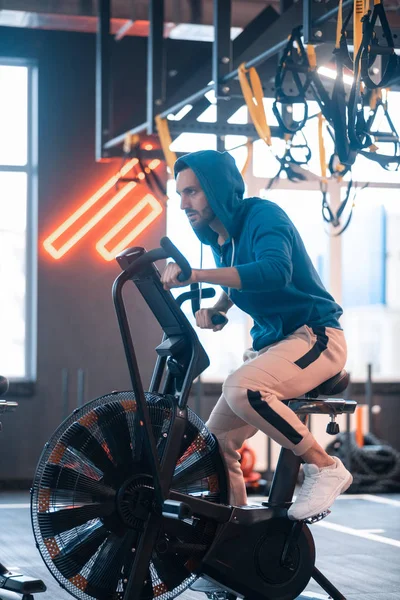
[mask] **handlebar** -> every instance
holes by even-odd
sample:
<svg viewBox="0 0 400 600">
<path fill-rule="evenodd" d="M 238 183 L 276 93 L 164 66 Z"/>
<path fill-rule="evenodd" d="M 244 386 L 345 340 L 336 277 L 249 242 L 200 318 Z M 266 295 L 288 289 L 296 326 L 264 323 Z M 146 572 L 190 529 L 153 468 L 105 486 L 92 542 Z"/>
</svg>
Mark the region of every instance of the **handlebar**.
<svg viewBox="0 0 400 600">
<path fill-rule="evenodd" d="M 115 257 L 122 270 L 126 272 L 128 276 L 136 272 L 138 272 L 146 266 L 154 262 L 168 258 L 172 258 L 178 265 L 181 269 L 181 273 L 178 276 L 178 280 L 183 282 L 191 278 L 192 270 L 189 263 L 168 237 L 163 237 L 160 241 L 160 247 L 146 252 L 142 247 L 137 247 L 127 248 Z"/>
<path fill-rule="evenodd" d="M 187 260 L 166 235 L 160 241 L 161 247 L 145 252 L 143 248 L 128 248 L 116 256 L 116 260 L 124 271 L 128 272 L 138 271 L 147 265 L 156 261 L 168 258 L 172 258 L 180 268 L 181 272 L 178 276 L 178 280 L 183 282 L 191 278 L 192 272 L 191 266 Z M 191 284 L 191 291 L 183 294 L 178 299 L 179 306 L 185 301 L 191 298 L 193 316 L 200 308 L 200 300 L 198 290 L 198 284 Z M 214 325 L 218 325 L 226 323 L 227 319 L 221 314 L 214 314 L 211 320 Z M 215 291 L 210 288 L 206 288 L 201 295 L 202 298 L 210 298 L 215 295 Z"/>
<path fill-rule="evenodd" d="M 178 265 L 181 269 L 181 273 L 177 276 L 179 281 L 183 282 L 191 278 L 192 271 L 191 266 L 187 260 L 171 241 L 168 237 L 163 237 L 160 241 L 160 245 L 164 250 L 167 256 L 173 259 Z"/>
<path fill-rule="evenodd" d="M 216 314 L 211 317 L 211 321 L 214 325 L 218 325 L 227 323 L 228 319 L 221 313 L 217 313 L 219 314 Z"/>
<path fill-rule="evenodd" d="M 185 292 L 181 294 L 176 298 L 176 301 L 180 307 L 185 301 L 190 300 L 192 301 L 192 312 L 193 310 L 193 302 L 196 297 L 198 304 L 199 302 L 199 296 L 198 283 L 195 284 L 191 284 L 191 289 L 189 292 Z M 211 298 L 215 296 L 215 290 L 212 288 L 206 288 L 202 289 L 201 296 L 202 299 L 207 299 Z M 196 310 L 192 315 L 195 315 Z"/>
</svg>

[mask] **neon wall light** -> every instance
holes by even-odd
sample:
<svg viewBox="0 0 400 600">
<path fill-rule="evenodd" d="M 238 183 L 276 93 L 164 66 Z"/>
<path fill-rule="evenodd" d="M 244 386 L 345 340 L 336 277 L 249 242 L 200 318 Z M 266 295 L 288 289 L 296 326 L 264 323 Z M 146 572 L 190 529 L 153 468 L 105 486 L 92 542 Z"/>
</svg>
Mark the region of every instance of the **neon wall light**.
<svg viewBox="0 0 400 600">
<path fill-rule="evenodd" d="M 73 213 L 44 241 L 43 245 L 47 252 L 55 259 L 60 259 L 114 209 L 138 184 L 132 181 L 127 183 L 99 209 L 100 201 L 116 184 L 121 177 L 125 177 L 133 167 L 138 164 L 138 160 L 134 158 L 127 162 L 119 172 L 113 176 Z M 162 206 L 151 193 L 146 195 L 96 243 L 97 252 L 108 262 L 113 259 L 117 253 L 124 249 L 162 213 Z M 134 219 L 137 215 L 141 216 L 140 221 L 111 249 L 105 246 Z M 159 166 L 160 161 L 156 159 L 150 162 L 146 170 L 153 170 Z M 137 177 L 140 181 L 145 178 L 144 173 L 139 173 Z M 150 208 L 150 213 L 145 208 Z M 98 211 L 92 214 L 94 210 Z"/>
<path fill-rule="evenodd" d="M 129 246 L 133 240 L 153 222 L 162 212 L 162 208 L 159 202 L 150 194 L 148 194 L 139 201 L 134 208 L 130 211 L 102 238 L 97 242 L 96 247 L 101 256 L 108 261 L 113 260 L 117 254 Z M 141 212 L 143 211 L 145 207 L 151 207 L 151 212 L 140 221 L 120 242 L 111 249 L 107 250 L 106 246 L 117 234 Z"/>
</svg>

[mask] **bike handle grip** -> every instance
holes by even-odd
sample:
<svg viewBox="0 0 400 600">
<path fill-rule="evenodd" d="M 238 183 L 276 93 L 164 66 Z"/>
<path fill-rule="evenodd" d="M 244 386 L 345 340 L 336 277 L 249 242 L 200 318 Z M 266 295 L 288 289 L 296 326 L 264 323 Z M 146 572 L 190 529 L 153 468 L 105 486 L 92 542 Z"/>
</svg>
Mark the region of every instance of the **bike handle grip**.
<svg viewBox="0 0 400 600">
<path fill-rule="evenodd" d="M 181 273 L 178 275 L 177 279 L 182 282 L 183 282 L 191 278 L 192 272 L 191 266 L 187 260 L 171 241 L 168 237 L 164 236 L 160 241 L 160 245 L 163 249 L 168 257 L 172 258 L 181 269 Z"/>
<path fill-rule="evenodd" d="M 219 325 L 227 323 L 228 320 L 223 314 L 219 313 L 220 314 L 216 314 L 211 317 L 211 321 L 213 325 Z"/>
</svg>

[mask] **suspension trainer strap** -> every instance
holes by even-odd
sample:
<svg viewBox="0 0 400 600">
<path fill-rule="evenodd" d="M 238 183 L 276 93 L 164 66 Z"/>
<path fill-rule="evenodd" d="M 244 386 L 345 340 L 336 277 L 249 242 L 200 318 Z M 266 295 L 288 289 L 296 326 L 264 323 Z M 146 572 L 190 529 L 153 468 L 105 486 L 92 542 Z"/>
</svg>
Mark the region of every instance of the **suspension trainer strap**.
<svg viewBox="0 0 400 600">
<path fill-rule="evenodd" d="M 352 70 L 353 63 L 349 53 L 347 42 L 347 28 L 353 11 L 350 11 L 344 23 L 342 17 L 342 0 L 339 5 L 336 44 L 334 52 L 334 57 L 336 65 L 337 76 L 334 82 L 331 103 L 331 117 L 330 121 L 334 131 L 335 154 L 338 158 L 340 164 L 349 167 L 355 162 L 357 152 L 350 150 L 350 144 L 347 133 L 347 110 L 346 93 L 343 76 L 345 67 Z M 334 166 L 334 156 L 331 157 L 330 168 L 332 174 L 338 170 Z"/>
<path fill-rule="evenodd" d="M 308 105 L 306 99 L 306 94 L 311 81 L 310 76 L 311 68 L 308 56 L 301 39 L 301 26 L 294 29 L 282 54 L 275 76 L 275 100 L 273 106 L 273 111 L 282 130 L 287 133 L 293 134 L 302 129 L 308 118 Z M 294 120 L 288 123 L 284 110 L 279 110 L 278 103 L 284 105 L 299 104 L 303 105 L 303 115 L 299 122 Z M 290 85 L 291 88 L 295 87 L 297 93 L 293 93 L 287 94 L 284 88 L 285 80 L 290 73 L 294 83 Z M 304 81 L 300 78 L 302 73 Z"/>
<path fill-rule="evenodd" d="M 368 19 L 368 15 L 362 16 L 363 38 L 354 61 L 354 78 L 350 94 L 348 105 L 348 125 L 347 130 L 350 143 L 350 149 L 357 152 L 372 145 L 372 140 L 366 129 L 366 123 L 364 113 L 365 95 L 363 91 L 361 72 L 361 61 L 364 49 L 369 38 Z"/>
<path fill-rule="evenodd" d="M 318 140 L 319 152 L 321 175 L 321 181 L 320 185 L 322 196 L 322 216 L 325 221 L 335 226 L 336 220 L 334 215 L 329 205 L 327 187 L 327 173 L 326 154 L 323 136 L 323 128 L 324 118 L 321 112 L 318 115 Z"/>
<path fill-rule="evenodd" d="M 376 143 L 393 143 L 394 147 L 393 157 L 396 157 L 398 153 L 400 145 L 400 141 L 398 133 L 388 112 L 387 95 L 388 89 L 374 89 L 370 91 L 370 107 L 371 111 L 366 124 L 367 130 Z M 389 131 L 380 131 L 376 128 L 374 131 L 373 127 L 377 119 L 378 114 L 383 112 L 383 116 L 389 128 Z M 375 151 L 379 149 L 375 146 L 369 149 L 371 151 Z"/>
<path fill-rule="evenodd" d="M 379 163 L 385 170 L 392 171 L 397 171 L 400 166 L 400 155 L 395 155 L 391 156 L 389 155 L 379 154 L 375 152 L 368 152 L 363 150 L 358 153 L 366 158 L 375 162 Z M 392 164 L 394 168 L 390 168 Z"/>
<path fill-rule="evenodd" d="M 167 119 L 163 119 L 160 115 L 155 115 L 155 121 L 160 141 L 161 146 L 166 162 L 171 173 L 173 176 L 174 170 L 174 165 L 177 159 L 176 155 L 170 148 L 172 141 L 168 126 Z"/>
<path fill-rule="evenodd" d="M 383 5 L 383 0 L 374 0 L 374 5 L 373 12 L 369 11 L 365 18 L 365 31 L 362 42 L 362 52 L 360 64 L 362 80 L 369 89 L 373 89 L 386 87 L 400 77 L 400 58 L 395 53 L 393 37 Z M 377 83 L 371 79 L 369 71 L 371 64 L 375 61 L 377 56 L 381 56 L 382 60 L 382 75 L 381 80 Z M 383 35 L 388 45 L 380 46 L 375 30 L 376 20 L 380 21 Z"/>
<path fill-rule="evenodd" d="M 271 132 L 267 120 L 263 102 L 263 91 L 260 79 L 256 70 L 253 66 L 249 71 L 250 80 L 250 84 L 247 78 L 247 70 L 245 67 L 245 63 L 242 63 L 238 69 L 239 80 L 241 88 L 250 116 L 259 136 L 268 146 L 272 146 Z"/>
</svg>

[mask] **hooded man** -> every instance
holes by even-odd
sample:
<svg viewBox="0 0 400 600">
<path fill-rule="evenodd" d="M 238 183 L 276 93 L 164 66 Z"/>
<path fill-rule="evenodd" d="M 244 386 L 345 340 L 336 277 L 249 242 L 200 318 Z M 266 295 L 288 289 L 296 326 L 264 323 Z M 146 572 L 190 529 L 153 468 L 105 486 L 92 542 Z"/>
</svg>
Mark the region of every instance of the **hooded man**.
<svg viewBox="0 0 400 600">
<path fill-rule="evenodd" d="M 251 331 L 254 346 L 244 354 L 244 364 L 235 372 L 229 375 L 223 384 L 222 395 L 214 408 L 206 425 L 218 440 L 227 465 L 230 483 L 230 504 L 238 506 L 246 504 L 247 498 L 238 452 L 245 440 L 251 437 L 260 429 L 278 443 L 303 459 L 305 479 L 297 498 L 288 511 L 288 516 L 294 520 L 302 520 L 326 511 L 338 496 L 350 486 L 353 477 L 338 458 L 329 456 L 317 442 L 306 426 L 282 400 L 294 398 L 305 394 L 341 371 L 346 361 L 346 342 L 339 321 L 342 309 L 325 289 L 308 255 L 298 232 L 286 213 L 275 203 L 257 198 L 244 199 L 244 182 L 230 153 L 207 150 L 185 155 L 175 163 L 176 187 L 184 210 L 195 233 L 202 243 L 210 245 L 215 258 L 217 269 L 193 269 L 191 280 L 181 283 L 177 278 L 181 268 L 169 262 L 161 278 L 166 290 L 193 282 L 216 284 L 222 287 L 223 293 L 213 308 L 198 310 L 195 323 L 201 328 L 220 330 L 226 323 L 214 326 L 211 319 L 214 314 L 227 312 L 233 303 L 253 318 L 254 324 Z"/>
</svg>

